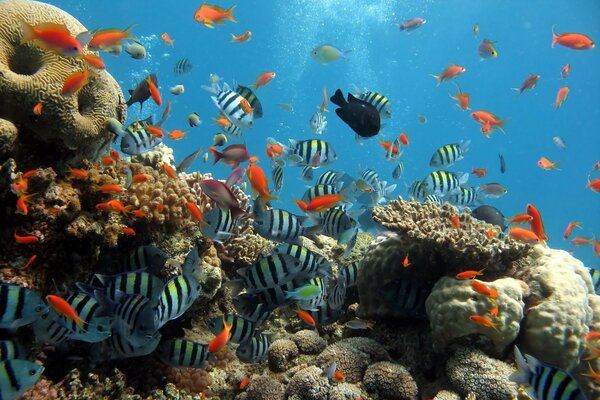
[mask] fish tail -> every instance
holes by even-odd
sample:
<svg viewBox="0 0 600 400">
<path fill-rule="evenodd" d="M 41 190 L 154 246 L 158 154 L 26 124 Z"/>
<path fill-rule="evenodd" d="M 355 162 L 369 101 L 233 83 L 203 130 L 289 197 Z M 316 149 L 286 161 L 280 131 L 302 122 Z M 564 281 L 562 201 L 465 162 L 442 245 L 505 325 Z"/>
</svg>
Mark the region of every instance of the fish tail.
<svg viewBox="0 0 600 400">
<path fill-rule="evenodd" d="M 226 17 L 226 19 L 230 20 L 232 22 L 237 23 L 237 20 L 234 18 L 233 13 L 234 9 L 236 6 L 237 5 L 233 5 L 225 11 Z"/>
<path fill-rule="evenodd" d="M 301 200 L 294 200 L 294 201 L 302 211 L 306 211 L 308 205 L 307 204 L 307 203 Z"/>
<path fill-rule="evenodd" d="M 520 95 L 522 92 L 523 91 L 519 88 L 511 88 L 511 90 L 517 91 Z"/>
<path fill-rule="evenodd" d="M 441 77 L 437 75 L 431 74 L 430 75 L 430 76 L 437 80 L 437 85 L 438 87 L 441 83 Z"/>
<path fill-rule="evenodd" d="M 553 48 L 558 41 L 558 36 L 556 35 L 555 30 L 556 25 L 555 23 L 552 27 L 552 38 L 551 47 Z"/>
<path fill-rule="evenodd" d="M 223 153 L 219 152 L 214 146 L 211 146 L 210 148 L 209 146 L 209 150 L 213 156 L 214 157 L 213 164 L 214 165 L 220 160 L 223 158 Z"/>
<path fill-rule="evenodd" d="M 19 19 L 19 20 L 21 27 L 23 31 L 23 36 L 20 43 L 21 45 L 26 43 L 32 40 L 36 39 L 37 35 L 35 31 L 33 26 L 28 23 L 24 20 L 20 18 Z"/>
<path fill-rule="evenodd" d="M 234 221 L 241 217 L 248 217 L 251 215 L 250 214 L 239 207 L 232 207 L 231 209 L 230 207 L 231 214 Z"/>
<path fill-rule="evenodd" d="M 265 210 L 266 203 L 272 200 L 277 200 L 277 197 L 268 192 L 265 193 L 260 195 L 259 199 L 260 205 L 262 210 Z"/>
<path fill-rule="evenodd" d="M 499 120 L 497 126 L 500 131 L 504 134 L 506 134 L 505 129 L 504 131 L 504 126 L 507 120 L 506 118 L 504 119 Z"/>
<path fill-rule="evenodd" d="M 343 107 L 346 103 L 346 101 L 340 89 L 337 89 L 333 96 L 330 99 L 331 102 L 341 107 Z"/>
<path fill-rule="evenodd" d="M 231 42 L 235 42 L 237 38 L 236 35 L 235 36 L 232 32 L 231 36 L 232 40 L 231 38 Z"/>
<path fill-rule="evenodd" d="M 138 39 L 134 38 L 131 34 L 131 31 L 135 25 L 136 24 L 131 24 L 133 25 L 129 25 L 123 32 L 124 35 L 125 33 L 125 37 L 129 39 L 133 40 L 139 43 Z"/>
</svg>

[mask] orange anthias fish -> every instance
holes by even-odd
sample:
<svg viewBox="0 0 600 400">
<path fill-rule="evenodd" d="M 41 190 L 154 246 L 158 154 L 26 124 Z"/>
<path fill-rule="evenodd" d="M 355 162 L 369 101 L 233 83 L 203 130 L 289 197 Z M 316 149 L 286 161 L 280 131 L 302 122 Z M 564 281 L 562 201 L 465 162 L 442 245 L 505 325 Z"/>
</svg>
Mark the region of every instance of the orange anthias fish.
<svg viewBox="0 0 600 400">
<path fill-rule="evenodd" d="M 559 109 L 567 98 L 570 90 L 568 86 L 563 86 L 565 87 L 562 87 L 558 90 L 554 105 L 555 109 Z"/>
<path fill-rule="evenodd" d="M 190 213 L 194 219 L 198 222 L 202 224 L 203 224 L 207 223 L 203 220 L 203 214 L 195 203 L 191 201 L 187 201 L 185 204 Z"/>
<path fill-rule="evenodd" d="M 75 72 L 66 78 L 63 84 L 61 91 L 61 95 L 68 96 L 77 93 L 81 89 L 87 84 L 92 74 L 89 70 Z"/>
<path fill-rule="evenodd" d="M 259 88 L 264 86 L 271 82 L 272 79 L 276 76 L 276 72 L 265 72 L 260 75 L 252 86 L 253 86 L 258 89 Z"/>
<path fill-rule="evenodd" d="M 161 167 L 166 174 L 172 179 L 177 179 L 177 174 L 175 170 L 169 165 L 165 163 L 161 164 Z"/>
<path fill-rule="evenodd" d="M 561 75 L 562 79 L 566 79 L 568 77 L 570 70 L 570 64 L 568 63 L 562 68 L 561 73 Z"/>
<path fill-rule="evenodd" d="M 104 193 L 111 194 L 124 192 L 124 188 L 117 184 L 104 184 L 106 185 L 96 186 L 96 190 L 100 191 Z"/>
<path fill-rule="evenodd" d="M 100 160 L 100 161 L 102 165 L 107 166 L 113 165 L 117 163 L 116 162 L 112 157 L 108 156 L 104 157 Z"/>
<path fill-rule="evenodd" d="M 173 140 L 179 140 L 184 138 L 189 131 L 183 131 L 175 129 L 168 134 L 168 137 Z"/>
<path fill-rule="evenodd" d="M 537 235 L 540 240 L 548 240 L 548 237 L 546 236 L 542 218 L 541 214 L 537 208 L 532 204 L 528 202 L 526 210 L 528 214 L 532 216 L 532 220 L 530 222 L 530 226 L 532 231 Z"/>
<path fill-rule="evenodd" d="M 15 232 L 14 236 L 16 243 L 21 244 L 30 244 L 37 243 L 40 241 L 39 237 L 32 235 L 23 236 L 17 235 Z"/>
<path fill-rule="evenodd" d="M 240 390 L 244 390 L 250 382 L 250 377 L 246 377 L 240 382 L 239 387 Z"/>
<path fill-rule="evenodd" d="M 497 289 L 495 289 L 491 288 L 480 282 L 476 280 L 472 280 L 471 285 L 473 290 L 478 293 L 490 297 L 490 298 L 495 300 L 498 298 L 498 294 Z"/>
<path fill-rule="evenodd" d="M 252 36 L 252 32 L 248 30 L 244 32 L 238 36 L 231 34 L 232 38 L 232 42 L 242 43 L 247 41 L 250 40 L 251 36 Z"/>
<path fill-rule="evenodd" d="M 295 200 L 295 202 L 302 211 L 307 212 L 323 212 L 335 206 L 339 203 L 347 200 L 343 192 L 336 194 L 329 194 L 325 195 L 317 196 L 311 200 L 308 204 L 300 200 Z"/>
<path fill-rule="evenodd" d="M 47 295 L 46 298 L 47 302 L 51 305 L 58 314 L 63 316 L 68 319 L 74 321 L 79 328 L 80 329 L 85 332 L 84 325 L 85 322 L 79 317 L 77 313 L 67 301 L 60 297 L 55 295 Z"/>
<path fill-rule="evenodd" d="M 293 310 L 296 312 L 300 319 L 309 325 L 314 327 L 316 326 L 316 322 L 312 316 L 307 312 L 303 310 L 298 307 L 295 307 L 297 308 Z"/>
<path fill-rule="evenodd" d="M 473 279 L 478 276 L 483 275 L 483 270 L 484 272 L 485 268 L 482 269 L 478 271 L 474 270 L 469 270 L 458 273 L 455 277 L 458 279 Z"/>
<path fill-rule="evenodd" d="M 319 110 L 322 113 L 328 111 L 326 108 L 327 104 L 327 91 L 325 86 L 324 85 L 323 92 L 323 100 Z"/>
<path fill-rule="evenodd" d="M 33 114 L 37 116 L 40 116 L 42 113 L 43 107 L 43 103 L 39 102 L 33 108 Z"/>
<path fill-rule="evenodd" d="M 209 353 L 214 353 L 219 352 L 222 348 L 226 346 L 231 336 L 231 331 L 233 324 L 228 324 L 224 316 L 223 319 L 223 328 L 221 332 L 209 343 L 208 348 Z"/>
<path fill-rule="evenodd" d="M 146 213 L 145 213 L 141 210 L 132 210 L 131 213 L 132 214 L 136 217 L 140 218 L 144 218 L 146 217 Z"/>
<path fill-rule="evenodd" d="M 23 266 L 19 267 L 19 269 L 23 270 L 28 268 L 37 258 L 37 255 L 35 254 L 33 254 Z"/>
<path fill-rule="evenodd" d="M 454 100 L 458 101 L 457 107 L 461 108 L 463 110 L 469 110 L 470 97 L 470 93 L 463 93 L 458 85 L 457 86 L 456 84 L 458 93 L 454 96 L 449 95 Z"/>
<path fill-rule="evenodd" d="M 113 199 L 106 202 L 106 209 L 111 212 L 125 214 L 129 213 L 129 211 L 132 206 L 125 206 L 120 200 L 116 199 Z"/>
<path fill-rule="evenodd" d="M 278 199 L 270 193 L 268 189 L 268 180 L 263 170 L 258 165 L 252 164 L 248 166 L 246 173 L 254 196 L 260 195 L 260 204 L 262 209 L 264 210 L 265 206 L 268 201 Z"/>
<path fill-rule="evenodd" d="M 522 213 L 516 215 L 510 219 L 509 218 L 509 223 L 519 224 L 524 223 L 528 223 L 532 220 L 532 216 L 526 213 Z"/>
<path fill-rule="evenodd" d="M 595 341 L 600 339 L 600 331 L 591 331 L 586 335 L 586 339 L 589 343 L 589 341 Z"/>
<path fill-rule="evenodd" d="M 593 40 L 589 37 L 583 34 L 579 33 L 569 33 L 555 34 L 555 24 L 552 27 L 552 41 L 551 46 L 554 47 L 557 43 L 563 46 L 573 49 L 578 50 L 582 50 L 591 49 L 595 47 Z"/>
<path fill-rule="evenodd" d="M 582 237 L 576 237 L 570 241 L 571 244 L 576 246 L 580 246 L 587 245 L 592 243 L 592 240 L 588 238 Z"/>
<path fill-rule="evenodd" d="M 433 77 L 437 80 L 437 84 L 438 86 L 442 83 L 451 79 L 457 78 L 460 74 L 464 73 L 467 70 L 463 67 L 458 65 L 451 65 L 444 70 L 441 75 L 430 75 Z"/>
<path fill-rule="evenodd" d="M 500 119 L 492 113 L 482 110 L 472 112 L 471 116 L 474 120 L 481 124 L 485 127 L 487 125 L 489 129 L 494 128 L 498 128 L 501 132 L 505 133 L 504 129 L 504 125 L 506 121 L 505 119 Z"/>
<path fill-rule="evenodd" d="M 402 263 L 403 268 L 407 268 L 410 264 L 409 259 L 409 255 L 407 254 L 403 260 Z"/>
<path fill-rule="evenodd" d="M 489 327 L 493 328 L 493 329 L 497 330 L 497 324 L 493 322 L 484 316 L 478 315 L 473 315 L 469 316 L 470 320 L 482 326 Z"/>
<path fill-rule="evenodd" d="M 267 156 L 272 160 L 276 157 L 282 156 L 283 152 L 283 146 L 279 144 L 267 144 L 266 151 Z"/>
<path fill-rule="evenodd" d="M 398 147 L 392 142 L 390 141 L 383 141 L 379 139 L 378 140 L 379 144 L 382 146 L 385 151 L 393 156 L 399 156 L 400 154 Z"/>
<path fill-rule="evenodd" d="M 23 36 L 20 42 L 21 45 L 33 41 L 40 47 L 68 57 L 75 57 L 81 55 L 83 50 L 81 43 L 69 32 L 65 25 L 52 23 L 44 23 L 33 26 L 21 19 L 20 20 L 21 27 L 23 31 Z M 77 38 L 83 38 L 83 33 L 82 35 Z"/>
<path fill-rule="evenodd" d="M 563 235 L 563 237 L 565 240 L 569 238 L 571 234 L 573 228 L 577 227 L 581 228 L 582 224 L 581 222 L 570 222 L 567 226 Z"/>
<path fill-rule="evenodd" d="M 217 124 L 226 128 L 230 126 L 231 124 L 231 123 L 226 117 L 221 114 L 217 118 L 213 118 L 213 121 Z"/>
<path fill-rule="evenodd" d="M 132 176 L 132 183 L 140 183 L 145 182 L 151 179 L 152 178 L 150 175 L 141 173 L 143 174 L 136 174 Z"/>
<path fill-rule="evenodd" d="M 485 168 L 477 168 L 472 170 L 472 174 L 476 175 L 479 178 L 485 177 L 487 172 Z"/>
<path fill-rule="evenodd" d="M 146 79 L 146 80 L 150 94 L 155 103 L 160 107 L 162 104 L 162 99 L 160 93 L 158 89 L 154 83 L 150 78 Z"/>
<path fill-rule="evenodd" d="M 492 309 L 488 311 L 488 314 L 494 318 L 497 318 L 498 316 L 499 310 L 499 306 L 497 303 Z"/>
<path fill-rule="evenodd" d="M 234 5 L 227 9 L 225 9 L 219 6 L 203 3 L 198 10 L 194 13 L 194 20 L 205 25 L 206 27 L 210 28 L 214 28 L 213 24 L 224 24 L 224 20 L 228 20 L 232 22 L 237 22 L 233 15 L 233 11 L 236 6 Z"/>
<path fill-rule="evenodd" d="M 345 376 L 338 370 L 336 368 L 335 374 L 334 372 L 333 380 L 337 382 L 343 381 L 345 380 Z"/>
<path fill-rule="evenodd" d="M 88 44 L 88 49 L 94 51 L 104 50 L 108 50 L 113 47 L 121 45 L 124 39 L 134 39 L 130 32 L 133 27 L 134 26 L 130 26 L 124 30 L 112 29 L 114 28 L 101 30 L 96 31 Z"/>
<path fill-rule="evenodd" d="M 525 228 L 519 227 L 511 227 L 509 230 L 508 235 L 515 239 L 519 241 L 531 243 L 532 242 L 536 243 L 540 242 L 539 237 L 531 230 Z"/>
<path fill-rule="evenodd" d="M 247 99 L 243 98 L 240 101 L 240 106 L 244 112 L 244 113 L 249 114 L 253 112 L 253 109 Z"/>
<path fill-rule="evenodd" d="M 511 89 L 516 91 L 520 94 L 527 90 L 530 90 L 536 87 L 538 81 L 541 75 L 531 74 L 523 83 L 520 88 L 513 88 Z"/>
<path fill-rule="evenodd" d="M 164 43 L 169 46 L 173 46 L 174 42 L 174 41 L 167 32 L 165 32 L 161 34 L 161 38 Z"/>
<path fill-rule="evenodd" d="M 450 218 L 452 224 L 454 228 L 458 231 L 460 230 L 460 224 L 458 216 L 454 215 Z"/>
<path fill-rule="evenodd" d="M 151 125 L 147 125 L 143 128 L 151 134 L 151 141 L 158 137 L 159 138 L 164 138 L 164 133 L 161 127 Z"/>
<path fill-rule="evenodd" d="M 405 132 L 401 132 L 401 133 L 398 139 L 404 145 L 409 145 L 409 140 L 407 134 Z"/>
<path fill-rule="evenodd" d="M 589 178 L 588 177 L 588 182 L 586 186 L 595 192 L 600 192 L 600 178 L 598 178 L 594 180 L 589 180 Z"/>
<path fill-rule="evenodd" d="M 79 57 L 82 59 L 89 65 L 90 65 L 98 69 L 105 69 L 106 67 L 102 59 L 98 56 L 94 54 L 83 54 Z"/>
<path fill-rule="evenodd" d="M 36 195 L 34 194 L 30 194 L 26 195 L 22 195 L 18 197 L 16 204 L 17 212 L 23 215 L 28 215 L 28 210 L 27 203 L 31 203 L 31 198 Z"/>
<path fill-rule="evenodd" d="M 537 165 L 541 168 L 545 170 L 554 169 L 559 169 L 557 163 L 553 162 L 547 158 L 542 156 L 537 162 Z"/>
<path fill-rule="evenodd" d="M 120 231 L 126 235 L 131 236 L 135 236 L 136 234 L 135 230 L 133 228 L 129 227 L 123 227 Z"/>
</svg>

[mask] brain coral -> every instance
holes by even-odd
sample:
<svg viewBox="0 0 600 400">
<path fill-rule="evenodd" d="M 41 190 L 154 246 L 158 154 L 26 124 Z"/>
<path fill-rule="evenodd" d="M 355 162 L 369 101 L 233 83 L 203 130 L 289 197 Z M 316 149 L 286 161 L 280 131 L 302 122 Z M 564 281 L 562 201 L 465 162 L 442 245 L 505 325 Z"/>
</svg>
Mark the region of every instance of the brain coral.
<svg viewBox="0 0 600 400">
<path fill-rule="evenodd" d="M 9 121 L 19 128 L 19 135 L 12 137 L 15 142 L 11 151 L 25 147 L 18 155 L 11 154 L 18 159 L 35 153 L 45 160 L 63 160 L 70 156 L 93 159 L 112 142 L 112 134 L 105 129 L 106 119 L 111 117 L 123 122 L 127 114 L 123 95 L 117 83 L 107 71 L 94 70 L 90 82 L 74 96 L 64 96 L 60 93 L 65 79 L 74 72 L 89 68 L 81 59 L 62 56 L 45 50 L 32 43 L 20 45 L 22 34 L 19 18 L 35 26 L 44 22 L 63 23 L 74 37 L 87 30 L 74 17 L 51 5 L 33 1 L 9 0 L 0 3 L 0 96 L 3 100 L 0 104 L 0 118 Z M 12 128 L 4 122 L 0 126 L 1 142 L 10 141 Z M 33 113 L 33 107 L 40 101 L 43 105 L 42 115 L 36 117 Z M 40 141 L 53 146 L 53 151 L 34 145 Z"/>
<path fill-rule="evenodd" d="M 319 368 L 315 366 L 308 366 L 308 367 L 301 369 L 293 375 L 286 389 L 286 395 L 288 400 L 318 400 L 327 399 L 327 395 L 330 387 L 329 380 L 323 376 L 323 371 Z"/>
<path fill-rule="evenodd" d="M 403 366 L 391 362 L 383 361 L 370 365 L 366 371 L 363 380 L 363 384 L 370 393 L 377 393 L 380 399 L 401 400 L 411 400 L 417 398 L 418 389 L 416 383 L 408 371 Z"/>
</svg>

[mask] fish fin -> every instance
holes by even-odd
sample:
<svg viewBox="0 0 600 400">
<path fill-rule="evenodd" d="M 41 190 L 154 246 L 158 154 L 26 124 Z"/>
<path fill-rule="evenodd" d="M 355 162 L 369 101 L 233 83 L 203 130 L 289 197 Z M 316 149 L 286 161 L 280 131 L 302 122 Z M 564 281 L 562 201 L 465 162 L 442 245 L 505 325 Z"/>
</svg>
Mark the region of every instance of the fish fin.
<svg viewBox="0 0 600 400">
<path fill-rule="evenodd" d="M 88 31 L 84 31 L 77 35 L 75 39 L 82 47 L 87 45 L 91 39 L 92 37 L 92 33 Z"/>
<path fill-rule="evenodd" d="M 554 24 L 551 29 L 552 35 L 552 39 L 551 46 L 553 49 L 555 45 L 558 41 L 558 35 L 556 35 L 555 30 L 556 24 Z"/>
<path fill-rule="evenodd" d="M 345 50 L 341 52 L 342 59 L 343 58 L 347 58 L 348 54 L 352 52 L 352 50 Z"/>
<path fill-rule="evenodd" d="M 208 92 L 214 94 L 215 96 L 218 92 L 218 87 L 215 85 L 211 86 L 201 85 L 201 88 Z"/>
<path fill-rule="evenodd" d="M 343 94 L 340 89 L 337 89 L 333 96 L 331 98 L 330 96 L 330 101 L 340 107 L 342 107 L 347 103 L 345 99 L 344 98 Z M 336 110 L 336 112 L 339 116 L 338 110 Z"/>
<path fill-rule="evenodd" d="M 235 5 L 232 6 L 226 10 L 225 9 L 225 13 L 226 17 L 225 18 L 232 22 L 237 23 L 237 21 L 234 17 L 233 14 L 234 8 L 237 6 Z"/>
<path fill-rule="evenodd" d="M 20 43 L 21 45 L 35 39 L 37 36 L 32 25 L 31 25 L 27 22 L 21 18 L 19 16 L 19 22 L 23 31 L 23 36 L 21 39 Z"/>
<path fill-rule="evenodd" d="M 209 151 L 213 156 L 214 158 L 212 166 L 213 165 L 214 165 L 220 160 L 223 158 L 223 153 L 219 152 L 215 147 L 216 146 L 211 146 L 209 147 Z"/>
<path fill-rule="evenodd" d="M 432 74 L 429 75 L 437 80 L 437 85 L 438 87 L 441 83 L 441 79 L 440 76 Z"/>
<path fill-rule="evenodd" d="M 349 103 L 363 102 L 359 99 L 354 96 L 353 94 L 349 93 L 348 92 L 347 99 Z"/>
</svg>

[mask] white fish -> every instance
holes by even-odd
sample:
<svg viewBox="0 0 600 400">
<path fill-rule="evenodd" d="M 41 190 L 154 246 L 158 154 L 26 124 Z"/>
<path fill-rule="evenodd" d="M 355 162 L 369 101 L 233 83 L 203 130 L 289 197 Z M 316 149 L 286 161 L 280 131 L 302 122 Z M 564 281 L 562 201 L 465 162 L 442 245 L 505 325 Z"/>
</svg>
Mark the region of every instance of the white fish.
<svg viewBox="0 0 600 400">
<path fill-rule="evenodd" d="M 326 118 L 324 114 L 319 111 L 317 111 L 311 118 L 309 122 L 309 126 L 312 132 L 316 134 L 321 134 L 325 131 L 327 124 Z"/>
<path fill-rule="evenodd" d="M 174 95 L 179 95 L 183 94 L 185 90 L 184 85 L 180 84 L 179 84 L 170 88 L 170 93 Z"/>
<path fill-rule="evenodd" d="M 568 147 L 567 146 L 563 138 L 559 136 L 556 136 L 552 138 L 554 144 L 561 149 L 564 150 Z"/>
</svg>

